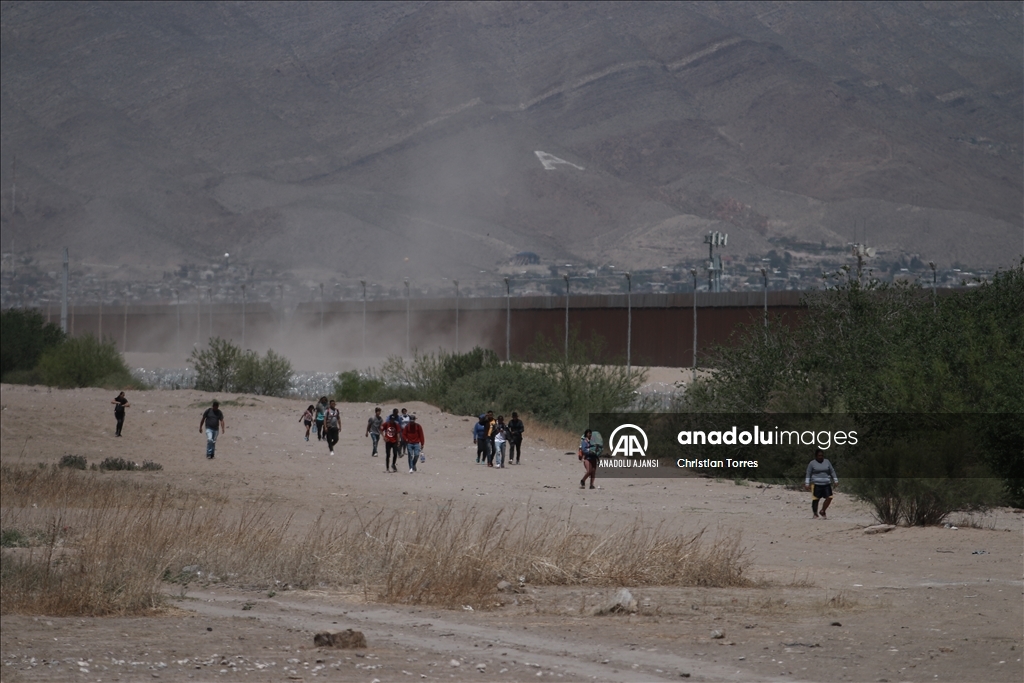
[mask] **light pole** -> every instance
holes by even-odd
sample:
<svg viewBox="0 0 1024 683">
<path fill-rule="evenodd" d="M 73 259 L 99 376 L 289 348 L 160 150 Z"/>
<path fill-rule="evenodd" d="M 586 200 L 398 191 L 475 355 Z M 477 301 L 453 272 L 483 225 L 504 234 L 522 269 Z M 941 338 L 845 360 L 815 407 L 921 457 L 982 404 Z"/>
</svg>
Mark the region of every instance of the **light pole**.
<svg viewBox="0 0 1024 683">
<path fill-rule="evenodd" d="M 693 298 L 693 346 L 692 365 L 693 381 L 696 381 L 697 373 L 697 270 L 692 267 L 690 271 L 692 276 L 694 285 Z"/>
<path fill-rule="evenodd" d="M 359 280 L 362 288 L 362 304 L 363 302 L 362 311 L 362 356 L 365 357 L 366 353 L 366 284 L 367 284 L 365 280 Z"/>
<path fill-rule="evenodd" d="M 246 347 L 246 284 L 241 284 L 242 296 L 242 345 L 243 351 Z"/>
<path fill-rule="evenodd" d="M 457 280 L 453 280 L 456 290 L 455 324 L 455 353 L 459 354 L 459 306 L 460 300 L 459 281 Z"/>
<path fill-rule="evenodd" d="M 197 286 L 196 290 L 197 292 L 197 313 L 196 336 L 196 346 L 200 342 L 201 336 L 201 289 Z"/>
<path fill-rule="evenodd" d="M 631 274 L 626 271 L 625 276 L 627 283 L 627 374 L 631 374 L 631 324 L 632 320 L 631 315 Z"/>
<path fill-rule="evenodd" d="M 565 362 L 568 363 L 569 335 L 569 297 L 570 279 L 568 274 L 563 276 L 566 286 L 565 317 Z"/>
<path fill-rule="evenodd" d="M 763 277 L 764 283 L 764 326 L 767 330 L 768 322 L 768 311 L 767 304 L 768 284 L 767 271 L 763 266 L 760 270 Z"/>
<path fill-rule="evenodd" d="M 510 282 L 508 277 L 504 277 L 504 282 L 506 286 L 506 362 L 510 362 Z"/>
<path fill-rule="evenodd" d="M 124 304 L 123 323 L 123 353 L 127 353 L 127 330 L 128 308 L 128 304 L 130 292 L 130 285 L 126 287 Z"/>
<path fill-rule="evenodd" d="M 930 260 L 929 265 L 933 273 L 933 281 L 932 285 L 933 295 L 933 311 L 937 311 L 937 293 L 936 289 L 937 279 L 937 275 L 936 264 Z"/>
<path fill-rule="evenodd" d="M 175 355 L 180 355 L 180 304 L 179 291 L 175 288 L 173 291 L 176 303 L 176 334 Z"/>
<path fill-rule="evenodd" d="M 406 351 L 406 355 L 410 357 L 411 353 L 410 306 L 410 296 L 409 281 L 407 277 L 404 281 L 406 304 L 406 333 L 407 338 Z"/>
</svg>

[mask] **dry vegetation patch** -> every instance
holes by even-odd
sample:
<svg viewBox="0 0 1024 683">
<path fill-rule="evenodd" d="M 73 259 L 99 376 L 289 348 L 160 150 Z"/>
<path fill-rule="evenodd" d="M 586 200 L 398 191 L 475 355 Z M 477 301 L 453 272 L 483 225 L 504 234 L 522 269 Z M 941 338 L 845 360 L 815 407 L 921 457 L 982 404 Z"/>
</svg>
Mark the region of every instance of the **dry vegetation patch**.
<svg viewBox="0 0 1024 683">
<path fill-rule="evenodd" d="M 5 466 L 0 471 L 0 524 L 11 548 L 4 547 L 0 609 L 3 613 L 41 613 L 57 615 L 141 613 L 161 606 L 166 582 L 180 583 L 183 593 L 191 583 L 223 582 L 264 588 L 360 585 L 368 597 L 388 602 L 481 607 L 492 605 L 499 580 L 514 584 L 618 586 L 622 585 L 749 586 L 745 573 L 748 564 L 738 536 L 708 537 L 704 531 L 686 535 L 638 520 L 617 528 L 597 528 L 568 519 L 520 517 L 505 510 L 489 514 L 453 503 L 422 508 L 413 515 L 382 511 L 370 517 L 355 510 L 329 519 L 323 514 L 303 530 L 294 527 L 291 515 L 262 498 L 231 512 L 223 501 L 164 484 L 80 470 Z"/>
</svg>

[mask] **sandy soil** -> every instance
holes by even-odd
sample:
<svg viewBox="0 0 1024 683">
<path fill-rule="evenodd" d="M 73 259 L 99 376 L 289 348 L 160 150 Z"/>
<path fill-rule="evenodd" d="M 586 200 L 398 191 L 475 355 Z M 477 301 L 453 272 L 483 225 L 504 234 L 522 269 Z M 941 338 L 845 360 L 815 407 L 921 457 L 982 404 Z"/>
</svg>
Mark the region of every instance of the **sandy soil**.
<svg viewBox="0 0 1024 683">
<path fill-rule="evenodd" d="M 501 471 L 475 465 L 469 418 L 444 414 L 424 404 L 409 405 L 425 429 L 427 461 L 418 474 L 385 474 L 362 432 L 371 404 L 344 404 L 340 453 L 332 458 L 323 444 L 303 441 L 299 415 L 306 401 L 244 397 L 245 406 L 225 408 L 227 427 L 215 460 L 207 461 L 197 423 L 208 394 L 193 391 L 132 393 L 123 439 L 113 439 L 112 392 L 97 390 L 56 391 L 3 385 L 0 458 L 4 464 L 54 462 L 67 453 L 85 455 L 91 463 L 113 455 L 162 463 L 163 471 L 133 475 L 181 486 L 225 492 L 234 503 L 271 493 L 282 511 L 295 511 L 299 527 L 320 512 L 357 508 L 401 510 L 452 500 L 486 510 L 513 509 L 554 516 L 586 515 L 602 523 L 632 522 L 639 513 L 649 524 L 665 523 L 685 531 L 740 532 L 752 562 L 751 575 L 769 580 L 765 587 L 741 589 L 631 588 L 641 607 L 637 614 L 594 617 L 586 609 L 612 596 L 614 589 L 528 586 L 524 594 L 497 596 L 505 605 L 486 611 L 453 611 L 372 603 L 359 591 L 337 588 L 269 594 L 224 587 L 189 590 L 166 615 L 146 618 L 60 618 L 4 615 L 0 632 L 2 681 L 127 680 L 394 680 L 679 680 L 1018 681 L 1022 679 L 1024 526 L 1021 515 L 1003 509 L 973 520 L 980 527 L 900 529 L 881 535 L 864 535 L 871 512 L 839 490 L 828 521 L 812 521 L 806 493 L 703 479 L 627 481 L 599 478 L 599 490 L 578 490 L 580 466 L 566 444 L 539 442 L 528 424 L 522 464 Z M 315 631 L 352 627 L 364 631 L 370 647 L 364 651 L 316 649 L 311 640 Z"/>
</svg>

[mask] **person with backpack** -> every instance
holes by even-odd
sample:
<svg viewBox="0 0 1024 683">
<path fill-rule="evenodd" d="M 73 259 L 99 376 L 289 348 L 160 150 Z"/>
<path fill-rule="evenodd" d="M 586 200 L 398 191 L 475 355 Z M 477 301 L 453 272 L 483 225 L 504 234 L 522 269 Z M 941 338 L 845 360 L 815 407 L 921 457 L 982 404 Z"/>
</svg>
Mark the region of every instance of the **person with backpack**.
<svg viewBox="0 0 1024 683">
<path fill-rule="evenodd" d="M 207 444 L 206 455 L 207 459 L 213 459 L 215 455 L 216 440 L 220 431 L 226 431 L 226 426 L 223 413 L 219 409 L 219 402 L 215 399 L 210 407 L 202 415 L 199 429 L 200 433 L 206 432 Z"/>
<path fill-rule="evenodd" d="M 334 448 L 340 439 L 340 412 L 336 407 L 336 401 L 330 400 L 328 408 L 324 414 L 325 437 L 328 447 L 331 456 L 335 455 Z"/>
<path fill-rule="evenodd" d="M 594 482 L 598 465 L 598 453 L 591 441 L 592 435 L 592 430 L 588 429 L 582 434 L 578 455 L 579 459 L 584 463 L 586 473 L 580 483 L 581 489 L 586 487 L 586 480 L 590 477 L 590 489 L 596 489 Z"/>
<path fill-rule="evenodd" d="M 476 446 L 476 464 L 486 464 L 490 458 L 489 445 L 489 439 L 487 438 L 488 426 L 485 414 L 480 414 L 477 422 L 473 428 L 473 442 Z"/>
<path fill-rule="evenodd" d="M 326 396 L 322 396 L 316 405 L 315 418 L 315 423 L 318 442 L 324 438 L 324 417 L 325 413 L 328 408 L 328 400 Z"/>
</svg>

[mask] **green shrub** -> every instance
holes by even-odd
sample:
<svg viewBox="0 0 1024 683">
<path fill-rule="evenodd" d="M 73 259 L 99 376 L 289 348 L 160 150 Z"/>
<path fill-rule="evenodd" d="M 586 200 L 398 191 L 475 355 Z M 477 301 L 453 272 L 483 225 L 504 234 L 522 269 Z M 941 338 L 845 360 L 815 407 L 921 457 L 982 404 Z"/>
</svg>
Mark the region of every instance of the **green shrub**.
<svg viewBox="0 0 1024 683">
<path fill-rule="evenodd" d="M 292 373 L 291 363 L 284 357 L 276 353 L 272 349 L 268 349 L 266 356 L 261 359 L 257 353 L 251 350 L 243 352 L 238 358 L 233 391 L 250 394 L 274 396 L 286 396 L 289 390 Z"/>
<path fill-rule="evenodd" d="M 386 385 L 374 376 L 364 376 L 355 370 L 339 373 L 334 385 L 334 394 L 337 400 L 344 402 L 371 402 L 380 401 Z"/>
<path fill-rule="evenodd" d="M 63 455 L 58 464 L 58 467 L 65 468 L 70 468 L 84 470 L 87 468 L 87 461 L 84 456 L 67 454 L 69 455 Z"/>
<path fill-rule="evenodd" d="M 516 363 L 482 369 L 460 378 L 451 385 L 441 406 L 447 412 L 464 415 L 476 415 L 488 410 L 494 410 L 498 413 L 516 411 L 552 423 L 560 423 L 566 412 L 565 398 L 554 381 L 542 371 Z"/>
<path fill-rule="evenodd" d="M 0 547 L 8 548 L 21 547 L 27 547 L 30 545 L 28 536 L 16 529 L 5 529 L 0 534 Z"/>
<path fill-rule="evenodd" d="M 226 391 L 260 395 L 285 396 L 289 390 L 293 367 L 287 358 L 269 349 L 262 359 L 255 351 L 243 350 L 229 340 L 213 337 L 209 341 L 206 349 L 193 351 L 190 357 L 197 373 L 196 388 L 205 391 Z"/>
<path fill-rule="evenodd" d="M 239 359 L 242 354 L 241 349 L 230 341 L 214 337 L 208 340 L 208 347 L 203 350 L 195 349 L 188 359 L 194 364 L 197 376 L 196 381 L 196 389 L 215 392 L 233 390 Z"/>
<path fill-rule="evenodd" d="M 110 388 L 143 388 L 142 384 L 132 376 L 121 355 L 117 350 L 113 342 L 100 342 L 90 334 L 79 337 L 67 339 L 61 344 L 47 350 L 40 359 L 38 369 L 46 385 L 67 388 L 89 387 L 94 386 Z"/>
<path fill-rule="evenodd" d="M 163 469 L 162 465 L 152 461 L 143 461 L 142 465 L 138 469 L 142 471 L 158 471 Z"/>
<path fill-rule="evenodd" d="M 24 309 L 10 309 L 0 312 L 0 375 L 4 382 L 27 383 L 19 380 L 26 376 L 8 378 L 9 373 L 17 371 L 33 371 L 45 351 L 62 344 L 66 337 L 57 324 L 47 323 L 39 311 Z"/>
<path fill-rule="evenodd" d="M 108 457 L 101 462 L 99 468 L 102 471 L 131 471 L 136 469 L 136 464 L 119 457 Z"/>
</svg>

